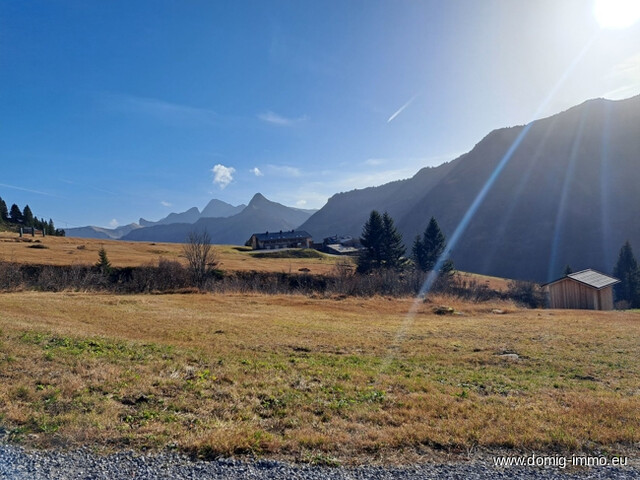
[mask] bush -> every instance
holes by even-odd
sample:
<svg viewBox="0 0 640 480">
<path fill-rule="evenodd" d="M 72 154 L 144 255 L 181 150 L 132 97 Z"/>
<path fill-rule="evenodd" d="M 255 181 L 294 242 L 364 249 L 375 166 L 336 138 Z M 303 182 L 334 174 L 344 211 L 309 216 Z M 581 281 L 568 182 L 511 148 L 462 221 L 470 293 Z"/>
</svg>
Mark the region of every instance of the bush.
<svg viewBox="0 0 640 480">
<path fill-rule="evenodd" d="M 0 291 L 12 291 L 21 288 L 23 284 L 22 274 L 19 265 L 11 262 L 0 261 Z"/>
<path fill-rule="evenodd" d="M 532 308 L 536 308 L 544 306 L 545 302 L 545 296 L 541 287 L 536 283 L 518 280 L 508 282 L 507 296 L 519 304 Z"/>
<path fill-rule="evenodd" d="M 161 292 L 174 291 L 190 286 L 188 271 L 178 262 L 160 258 L 157 266 L 150 264 L 133 269 L 131 273 L 131 282 L 133 290 L 137 292 L 150 292 L 157 291 Z"/>
</svg>

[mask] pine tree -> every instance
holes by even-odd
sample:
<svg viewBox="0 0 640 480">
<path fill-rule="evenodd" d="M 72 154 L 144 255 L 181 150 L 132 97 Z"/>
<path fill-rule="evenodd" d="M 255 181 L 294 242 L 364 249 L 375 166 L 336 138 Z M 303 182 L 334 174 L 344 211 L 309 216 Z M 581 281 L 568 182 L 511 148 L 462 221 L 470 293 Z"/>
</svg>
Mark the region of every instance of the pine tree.
<svg viewBox="0 0 640 480">
<path fill-rule="evenodd" d="M 12 204 L 10 211 L 10 217 L 12 222 L 14 223 L 18 223 L 22 221 L 22 213 L 19 208 L 16 204 Z"/>
<path fill-rule="evenodd" d="M 99 251 L 99 260 L 94 266 L 99 269 L 101 273 L 105 274 L 109 274 L 112 268 L 109 259 L 108 261 L 107 252 L 103 246 Z"/>
<path fill-rule="evenodd" d="M 53 220 L 50 218 L 46 228 L 46 234 L 52 236 L 56 234 L 56 231 Z"/>
<path fill-rule="evenodd" d="M 8 221 L 8 219 L 9 215 L 7 206 L 4 200 L 0 197 L 0 222 L 4 222 Z"/>
<path fill-rule="evenodd" d="M 402 243 L 402 237 L 395 227 L 392 217 L 386 212 L 381 216 L 378 211 L 373 210 L 370 215 L 369 220 L 365 223 L 360 241 L 363 247 L 358 258 L 358 264 L 357 271 L 360 273 L 366 273 L 380 268 L 395 269 L 400 269 L 403 265 L 403 257 L 405 249 Z"/>
<path fill-rule="evenodd" d="M 363 247 L 358 258 L 358 262 L 357 271 L 361 273 L 366 273 L 380 267 L 382 262 L 382 243 L 384 232 L 383 220 L 379 213 L 373 209 L 368 220 L 364 225 L 362 234 L 360 238 L 360 242 Z"/>
<path fill-rule="evenodd" d="M 565 276 L 569 275 L 569 274 L 573 273 L 573 270 L 569 264 L 567 264 L 564 269 L 563 274 Z"/>
<path fill-rule="evenodd" d="M 25 204 L 25 206 L 22 213 L 23 223 L 26 226 L 30 227 L 34 226 L 34 217 L 32 212 L 29 206 Z"/>
<path fill-rule="evenodd" d="M 446 247 L 446 239 L 434 217 L 431 217 L 430 221 L 423 235 L 422 240 L 419 235 L 414 242 L 413 251 L 414 262 L 419 269 L 423 271 L 429 271 L 433 269 Z M 442 265 L 442 270 L 448 272 L 453 270 L 453 264 L 450 260 Z"/>
<path fill-rule="evenodd" d="M 382 216 L 383 227 L 382 244 L 381 253 L 382 267 L 385 268 L 397 270 L 401 269 L 403 265 L 403 256 L 406 251 L 402 241 L 402 237 L 395 227 L 392 217 L 386 212 Z"/>
<path fill-rule="evenodd" d="M 640 307 L 640 271 L 629 241 L 627 241 L 620 250 L 618 259 L 613 271 L 613 275 L 621 281 L 614 286 L 614 292 L 617 301 L 626 301 L 632 309 Z"/>
</svg>

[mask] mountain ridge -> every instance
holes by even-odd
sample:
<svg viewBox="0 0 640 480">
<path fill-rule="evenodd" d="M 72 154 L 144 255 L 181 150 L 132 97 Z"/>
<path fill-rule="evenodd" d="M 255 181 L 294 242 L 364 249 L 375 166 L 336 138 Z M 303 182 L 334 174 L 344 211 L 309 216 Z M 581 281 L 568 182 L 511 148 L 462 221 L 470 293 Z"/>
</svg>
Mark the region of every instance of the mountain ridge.
<svg viewBox="0 0 640 480">
<path fill-rule="evenodd" d="M 191 231 L 201 232 L 206 230 L 210 236 L 212 243 L 225 244 L 243 244 L 253 233 L 265 231 L 290 230 L 296 228 L 311 216 L 309 212 L 277 203 L 269 200 L 260 193 L 256 193 L 246 207 L 238 214 L 228 217 L 207 218 L 203 217 L 191 225 L 184 223 L 165 225 L 158 225 L 136 230 L 123 237 L 122 240 L 143 241 L 178 242 L 184 242 Z"/>
<path fill-rule="evenodd" d="M 575 269 L 591 267 L 606 272 L 610 272 L 618 250 L 627 238 L 640 243 L 640 227 L 635 219 L 633 206 L 640 204 L 640 165 L 640 138 L 636 126 L 640 124 L 640 95 L 624 100 L 592 99 L 552 116 L 537 120 L 525 126 L 504 127 L 490 132 L 468 152 L 449 163 L 447 171 L 428 170 L 405 181 L 397 189 L 390 184 L 334 195 L 326 205 L 301 226 L 316 238 L 338 233 L 359 236 L 366 217 L 371 210 L 388 211 L 394 218 L 409 250 L 414 237 L 423 232 L 431 216 L 436 218 L 449 239 L 491 177 L 496 179 L 469 221 L 452 252 L 452 258 L 461 269 L 485 274 L 542 281 L 557 277 L 567 263 Z M 497 167 L 526 127 L 527 132 L 501 171 L 495 174 Z M 404 191 L 408 186 L 412 189 L 410 194 Z"/>
</svg>

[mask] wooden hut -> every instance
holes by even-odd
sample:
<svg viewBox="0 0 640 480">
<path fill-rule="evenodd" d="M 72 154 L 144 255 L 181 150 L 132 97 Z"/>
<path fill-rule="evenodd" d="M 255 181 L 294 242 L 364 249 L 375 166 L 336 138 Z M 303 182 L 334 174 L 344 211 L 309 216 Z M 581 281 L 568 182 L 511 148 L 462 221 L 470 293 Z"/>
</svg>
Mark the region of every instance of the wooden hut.
<svg viewBox="0 0 640 480">
<path fill-rule="evenodd" d="M 619 282 L 619 280 L 591 269 L 587 269 L 582 271 L 569 274 L 544 286 L 548 293 L 549 303 L 550 308 L 567 309 L 613 310 L 613 285 Z"/>
</svg>

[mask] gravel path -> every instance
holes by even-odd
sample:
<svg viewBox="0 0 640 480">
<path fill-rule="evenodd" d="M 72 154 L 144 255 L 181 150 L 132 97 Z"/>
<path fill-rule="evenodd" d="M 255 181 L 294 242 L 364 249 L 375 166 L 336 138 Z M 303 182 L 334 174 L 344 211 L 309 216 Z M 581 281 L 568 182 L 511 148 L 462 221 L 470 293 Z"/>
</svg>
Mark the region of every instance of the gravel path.
<svg viewBox="0 0 640 480">
<path fill-rule="evenodd" d="M 166 453 L 147 455 L 125 452 L 104 456 L 94 454 L 88 449 L 82 449 L 71 452 L 41 451 L 27 451 L 19 447 L 0 444 L 0 479 L 32 480 L 81 479 L 107 479 L 111 480 L 130 479 L 298 479 L 320 480 L 341 479 L 456 479 L 464 480 L 483 479 L 621 479 L 640 478 L 640 467 L 615 468 L 611 467 L 597 467 L 571 471 L 558 468 L 525 467 L 495 468 L 490 459 L 446 464 L 425 464 L 407 467 L 342 467 L 334 468 L 314 466 L 298 466 L 267 460 L 248 462 L 227 459 L 214 461 L 193 461 L 183 456 Z"/>
</svg>

